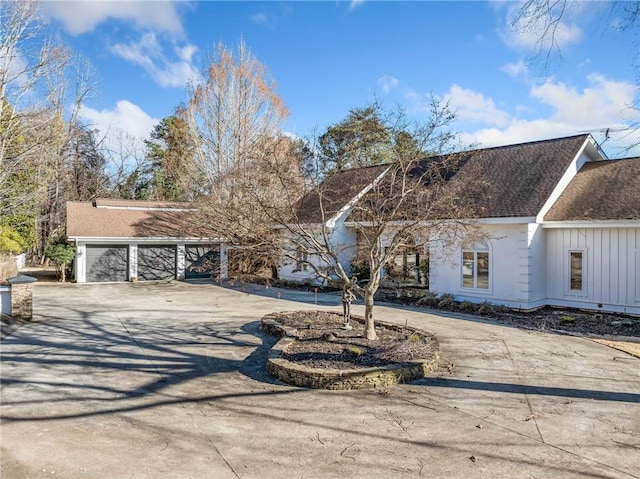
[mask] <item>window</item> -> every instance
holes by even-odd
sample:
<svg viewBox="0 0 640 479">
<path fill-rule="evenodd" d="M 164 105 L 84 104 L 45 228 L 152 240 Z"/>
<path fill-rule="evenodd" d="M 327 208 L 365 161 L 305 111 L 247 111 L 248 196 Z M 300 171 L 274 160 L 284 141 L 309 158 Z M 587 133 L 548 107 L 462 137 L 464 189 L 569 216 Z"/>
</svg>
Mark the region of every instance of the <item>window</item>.
<svg viewBox="0 0 640 479">
<path fill-rule="evenodd" d="M 490 267 L 489 260 L 490 258 L 488 246 L 484 243 L 479 243 L 472 248 L 465 248 L 462 253 L 462 288 L 484 289 L 489 290 L 489 275 Z"/>
<path fill-rule="evenodd" d="M 570 259 L 570 291 L 583 291 L 583 251 L 569 251 Z"/>
<path fill-rule="evenodd" d="M 296 257 L 296 267 L 294 272 L 300 271 L 304 272 L 308 271 L 309 267 L 308 260 L 308 252 L 301 247 L 298 247 Z"/>
</svg>

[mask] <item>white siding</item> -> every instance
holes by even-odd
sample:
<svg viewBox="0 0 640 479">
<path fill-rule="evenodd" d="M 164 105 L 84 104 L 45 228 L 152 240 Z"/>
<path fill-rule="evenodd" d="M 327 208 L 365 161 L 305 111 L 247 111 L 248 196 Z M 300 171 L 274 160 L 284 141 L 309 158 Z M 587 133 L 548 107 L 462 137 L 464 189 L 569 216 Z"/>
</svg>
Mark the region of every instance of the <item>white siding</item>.
<svg viewBox="0 0 640 479">
<path fill-rule="evenodd" d="M 488 237 L 490 256 L 490 286 L 488 290 L 462 288 L 461 256 L 462 250 L 461 245 L 447 249 L 432 244 L 430 254 L 430 289 L 439 294 L 449 293 L 455 295 L 458 299 L 479 302 L 487 301 L 519 308 L 528 308 L 538 306 L 544 295 L 545 250 L 544 231 L 536 225 L 524 224 L 486 225 L 485 230 Z"/>
<path fill-rule="evenodd" d="M 336 223 L 334 227 L 329 234 L 329 240 L 332 246 L 332 250 L 337 252 L 339 260 L 344 269 L 348 271 L 351 263 L 355 256 L 356 233 L 353 229 L 347 228 L 344 224 L 344 219 L 339 219 Z M 305 283 L 303 282 L 321 283 L 317 279 L 314 269 L 310 266 L 307 271 L 296 271 L 296 262 L 288 258 L 282 258 L 278 268 L 278 275 L 280 279 Z M 319 257 L 309 253 L 308 260 L 319 268 L 326 268 L 332 266 L 321 262 Z M 292 247 L 295 248 L 295 242 L 291 242 Z M 317 236 L 320 237 L 320 231 Z"/>
<path fill-rule="evenodd" d="M 599 309 L 640 314 L 640 262 L 638 250 L 640 249 L 640 228 L 564 228 L 547 230 L 547 295 L 549 304 Z M 583 251 L 583 291 L 579 292 L 571 291 L 569 287 L 569 253 L 572 249 Z"/>
</svg>

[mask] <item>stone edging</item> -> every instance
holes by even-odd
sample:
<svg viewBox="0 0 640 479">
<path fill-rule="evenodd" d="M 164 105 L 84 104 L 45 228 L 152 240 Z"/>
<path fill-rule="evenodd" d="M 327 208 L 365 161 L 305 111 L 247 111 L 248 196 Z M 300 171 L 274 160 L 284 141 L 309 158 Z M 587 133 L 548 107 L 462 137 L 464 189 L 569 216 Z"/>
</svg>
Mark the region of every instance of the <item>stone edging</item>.
<svg viewBox="0 0 640 479">
<path fill-rule="evenodd" d="M 271 313 L 261 319 L 262 329 L 269 334 L 282 338 L 273 347 L 269 353 L 266 366 L 268 373 L 274 377 L 292 385 L 316 389 L 342 390 L 384 387 L 424 377 L 436 367 L 439 358 L 437 338 L 433 337 L 436 342 L 436 351 L 431 358 L 412 362 L 401 365 L 395 364 L 385 366 L 345 370 L 307 367 L 285 359 L 281 357 L 284 350 L 297 339 L 297 329 L 281 326 L 274 318 L 278 313 Z M 377 321 L 377 323 L 392 328 L 397 325 Z"/>
</svg>

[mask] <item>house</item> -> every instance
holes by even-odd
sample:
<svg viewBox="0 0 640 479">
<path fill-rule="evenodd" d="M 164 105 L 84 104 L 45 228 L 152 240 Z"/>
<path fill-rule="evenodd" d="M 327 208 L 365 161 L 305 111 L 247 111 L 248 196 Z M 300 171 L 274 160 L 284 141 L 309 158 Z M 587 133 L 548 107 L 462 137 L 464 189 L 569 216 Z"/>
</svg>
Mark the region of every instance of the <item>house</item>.
<svg viewBox="0 0 640 479">
<path fill-rule="evenodd" d="M 531 309 L 546 305 L 564 306 L 640 314 L 640 158 L 609 160 L 589 134 L 464 152 L 458 166 L 447 177 L 448 184 L 455 188 L 462 200 L 474 205 L 470 219 L 484 232 L 482 241 L 459 241 L 452 251 L 444 251 L 438 242 L 422 244 L 416 237 L 416 247 L 404 252 L 397 262 L 406 270 L 407 266 L 417 266 L 421 257 L 429 259 L 429 288 L 437 294 L 451 293 L 459 300 L 494 303 L 522 309 Z M 340 245 L 340 261 L 347 269 L 356 251 L 356 231 L 363 221 L 353 210 L 374 181 L 379 181 L 389 169 L 379 167 L 341 172 L 329 178 L 330 185 L 321 187 L 331 207 L 323 212 L 317 211 L 322 203 L 315 192 L 301 201 L 302 219 L 310 224 L 325 224 L 330 240 Z M 313 271 L 304 269 L 302 259 L 294 270 L 284 263 L 279 274 L 283 278 L 308 281 L 313 280 Z"/>
<path fill-rule="evenodd" d="M 67 239 L 75 245 L 76 253 L 74 268 L 76 282 L 115 282 L 141 280 L 184 279 L 199 277 L 214 277 L 225 278 L 227 274 L 227 249 L 223 238 L 211 238 L 209 232 L 201 230 L 196 226 L 200 223 L 194 219 L 196 210 L 188 203 L 96 199 L 90 202 L 67 202 Z"/>
</svg>

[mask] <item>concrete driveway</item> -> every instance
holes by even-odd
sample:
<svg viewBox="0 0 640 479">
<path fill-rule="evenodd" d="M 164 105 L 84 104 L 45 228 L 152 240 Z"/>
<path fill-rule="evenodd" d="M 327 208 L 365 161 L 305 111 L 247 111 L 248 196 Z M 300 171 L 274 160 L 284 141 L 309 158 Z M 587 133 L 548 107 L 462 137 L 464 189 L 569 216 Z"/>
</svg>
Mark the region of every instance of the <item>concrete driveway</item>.
<svg viewBox="0 0 640 479">
<path fill-rule="evenodd" d="M 519 330 L 472 320 L 432 315 L 399 308 L 377 307 L 378 318 L 424 328 L 439 335 L 443 365 L 431 378 L 382 390 L 336 392 L 299 389 L 272 381 L 264 372 L 264 356 L 274 341 L 260 333 L 258 319 L 271 311 L 317 308 L 338 309 L 338 296 L 315 295 L 252 285 L 233 288 L 176 282 L 165 284 L 35 285 L 35 321 L 21 327 L 2 341 L 1 478 L 348 478 L 525 478 L 640 478 L 640 359 L 585 339 Z"/>
</svg>

